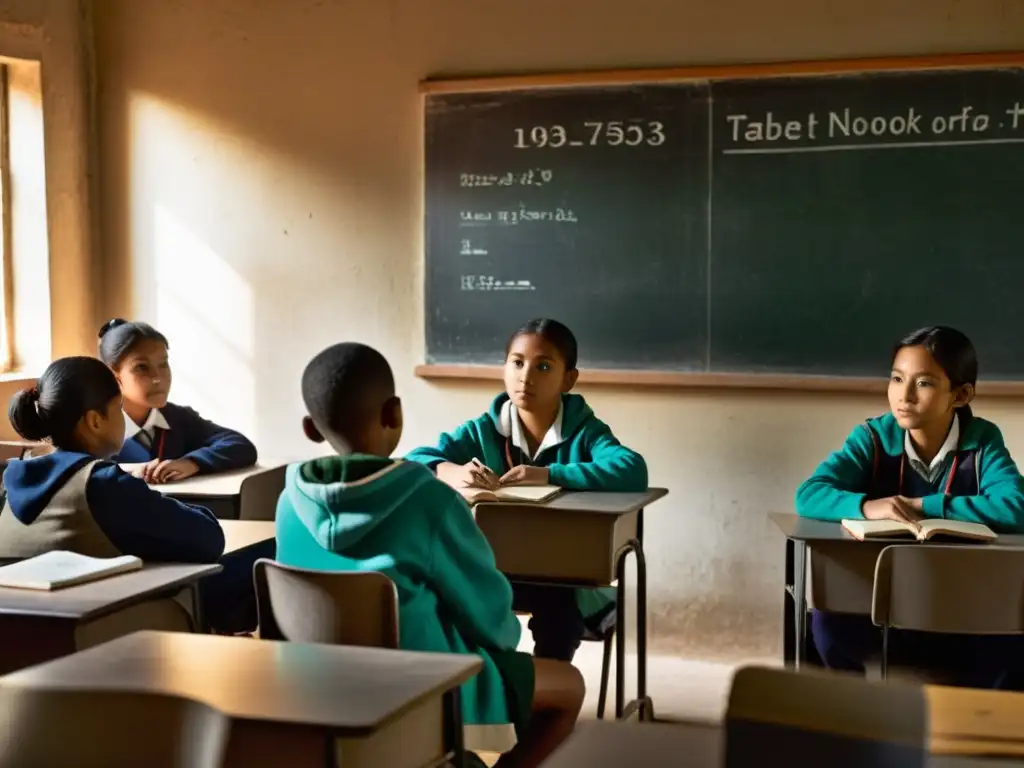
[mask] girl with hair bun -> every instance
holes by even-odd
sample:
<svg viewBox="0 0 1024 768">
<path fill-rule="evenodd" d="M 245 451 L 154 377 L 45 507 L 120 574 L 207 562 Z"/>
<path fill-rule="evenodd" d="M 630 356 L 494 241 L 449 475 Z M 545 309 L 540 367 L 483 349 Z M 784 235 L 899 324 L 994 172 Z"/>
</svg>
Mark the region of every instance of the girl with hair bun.
<svg viewBox="0 0 1024 768">
<path fill-rule="evenodd" d="M 179 501 L 150 488 L 144 480 L 124 472 L 113 458 L 124 445 L 126 421 L 122 411 L 121 387 L 110 367 L 92 357 L 70 357 L 53 362 L 42 375 L 36 387 L 19 392 L 10 400 L 9 418 L 16 431 L 27 440 L 48 440 L 55 449 L 52 453 L 25 460 L 10 461 L 2 477 L 8 495 L 0 519 L 0 559 L 22 559 L 54 550 L 67 550 L 94 557 L 136 556 L 148 562 L 219 562 L 224 570 L 203 580 L 199 590 L 205 616 L 218 631 L 230 633 L 252 631 L 257 621 L 251 576 L 254 559 L 273 556 L 273 546 L 249 547 L 224 556 L 225 539 L 220 523 L 210 510 Z"/>
<path fill-rule="evenodd" d="M 11 461 L 2 477 L 8 495 L 0 520 L 0 559 L 28 558 L 57 548 L 95 557 L 110 557 L 129 553 L 146 560 L 185 562 L 216 562 L 224 548 L 224 535 L 216 518 L 207 509 L 182 503 L 149 488 L 146 483 L 122 471 L 110 458 L 122 447 L 125 425 L 121 410 L 121 392 L 115 377 L 103 363 L 91 357 L 68 357 L 53 362 L 43 373 L 35 387 L 18 392 L 11 398 L 8 415 L 13 428 L 26 440 L 49 440 L 56 449 L 53 453 L 23 461 Z"/>
</svg>

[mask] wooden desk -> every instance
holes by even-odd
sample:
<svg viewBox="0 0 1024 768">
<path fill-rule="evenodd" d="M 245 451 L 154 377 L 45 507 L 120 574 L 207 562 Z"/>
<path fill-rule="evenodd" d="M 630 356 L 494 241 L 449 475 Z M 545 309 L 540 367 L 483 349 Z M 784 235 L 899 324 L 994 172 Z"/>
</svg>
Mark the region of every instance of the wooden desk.
<svg viewBox="0 0 1024 768">
<path fill-rule="evenodd" d="M 221 520 L 221 526 L 225 536 L 225 554 L 229 554 L 248 547 L 256 545 L 275 539 L 276 534 L 274 521 L 238 520 Z"/>
<path fill-rule="evenodd" d="M 618 607 L 615 633 L 616 651 L 616 718 L 621 719 L 637 711 L 641 720 L 653 718 L 653 704 L 646 691 L 647 645 L 647 576 L 642 544 L 644 507 L 667 495 L 667 489 L 652 488 L 642 493 L 565 492 L 546 502 L 538 504 L 499 502 L 479 503 L 474 509 L 476 521 L 493 549 L 498 567 L 512 581 L 585 587 L 617 586 Z M 637 560 L 637 699 L 627 703 L 624 698 L 625 682 L 626 558 L 632 552 Z"/>
<path fill-rule="evenodd" d="M 94 688 L 171 694 L 195 700 L 220 711 L 234 720 L 225 765 L 324 765 L 324 755 L 339 738 L 345 765 L 427 765 L 421 755 L 414 764 L 408 755 L 396 755 L 390 750 L 417 747 L 435 737 L 438 746 L 461 753 L 462 726 L 457 687 L 481 670 L 481 659 L 474 655 L 439 654 L 284 642 L 181 633 L 141 632 L 3 678 L 0 685 L 42 688 Z M 366 747 L 386 750 L 388 759 L 366 753 Z"/>
<path fill-rule="evenodd" d="M 860 542 L 848 534 L 839 523 L 814 520 L 787 513 L 770 513 L 769 518 L 786 537 L 783 616 L 784 638 L 784 662 L 798 668 L 804 663 L 811 651 L 807 629 L 807 553 L 817 545 L 826 547 L 847 546 L 856 547 L 868 553 L 856 566 L 864 572 L 856 574 L 868 585 L 873 584 L 874 562 L 882 548 L 893 544 L 908 543 L 908 539 L 894 539 Z M 1002 535 L 994 542 L 1000 546 L 1024 547 L 1024 535 Z M 922 542 L 920 546 L 957 546 L 949 543 Z M 870 595 L 865 598 L 870 603 Z"/>
<path fill-rule="evenodd" d="M 51 592 L 5 588 L 0 588 L 0 637 L 4 638 L 0 652 L 0 673 L 5 673 L 72 653 L 76 650 L 75 631 L 78 627 L 134 605 L 165 596 L 171 596 L 186 588 L 195 588 L 201 578 L 219 572 L 222 566 L 214 564 L 151 564 L 141 570 Z"/>
<path fill-rule="evenodd" d="M 181 501 L 207 507 L 221 519 L 273 520 L 279 495 L 284 488 L 286 463 L 268 460 L 249 468 L 225 472 L 194 476 L 181 481 L 163 484 L 150 484 L 151 488 Z M 139 464 L 121 464 L 124 471 L 132 472 Z"/>
<path fill-rule="evenodd" d="M 1002 755 L 1014 755 L 1019 760 L 1024 757 L 1024 694 L 1015 692 L 958 688 L 939 686 L 925 686 L 930 718 L 930 750 L 935 753 L 956 754 L 980 754 L 997 752 Z"/>
<path fill-rule="evenodd" d="M 689 723 L 681 724 L 643 724 L 591 722 L 579 725 L 562 747 L 544 763 L 544 768 L 616 768 L 633 765 L 649 768 L 676 768 L 683 765 L 692 768 L 720 768 L 725 765 L 725 730 L 719 725 Z M 1021 762 L 1010 759 L 985 759 L 967 755 L 931 754 L 925 759 L 929 768 L 1020 768 Z M 793 764 L 792 755 L 774 755 L 766 758 L 765 766 L 776 760 Z"/>
</svg>

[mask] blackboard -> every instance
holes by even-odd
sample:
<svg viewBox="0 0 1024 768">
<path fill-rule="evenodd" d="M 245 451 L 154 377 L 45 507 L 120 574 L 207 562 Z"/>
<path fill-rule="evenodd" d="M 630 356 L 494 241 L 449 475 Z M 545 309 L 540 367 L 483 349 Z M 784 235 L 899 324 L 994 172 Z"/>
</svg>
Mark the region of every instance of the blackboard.
<svg viewBox="0 0 1024 768">
<path fill-rule="evenodd" d="M 922 324 L 954 324 L 974 339 L 986 380 L 1024 381 L 1024 306 L 1018 297 L 1024 283 L 1024 70 L 1015 66 L 914 67 L 891 61 L 883 71 L 829 72 L 686 77 L 686 70 L 638 83 L 582 84 L 457 93 L 458 83 L 425 96 L 425 322 L 428 365 L 500 365 L 509 332 L 532 316 L 556 317 L 572 327 L 580 342 L 581 368 L 629 372 L 713 374 L 717 383 L 743 373 L 803 378 L 885 376 L 893 341 Z"/>
</svg>

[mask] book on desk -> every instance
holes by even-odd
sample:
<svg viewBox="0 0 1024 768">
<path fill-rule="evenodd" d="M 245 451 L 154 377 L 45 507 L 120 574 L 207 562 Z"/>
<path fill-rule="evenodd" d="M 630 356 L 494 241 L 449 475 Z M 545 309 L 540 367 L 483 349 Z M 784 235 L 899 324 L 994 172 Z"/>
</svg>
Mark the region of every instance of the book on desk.
<svg viewBox="0 0 1024 768">
<path fill-rule="evenodd" d="M 999 538 L 992 530 L 983 524 L 942 519 L 928 519 L 920 521 L 917 528 L 912 524 L 894 520 L 843 519 L 842 528 L 859 541 L 878 539 L 897 538 L 912 538 L 918 541 L 926 541 L 938 537 L 964 541 L 989 542 Z"/>
<path fill-rule="evenodd" d="M 0 587 L 48 591 L 61 589 L 141 569 L 144 564 L 140 558 L 130 555 L 108 558 L 95 558 L 68 551 L 56 550 L 0 567 Z"/>
<path fill-rule="evenodd" d="M 560 493 L 564 490 L 558 486 L 546 485 L 533 486 L 523 485 L 517 486 L 503 486 L 493 490 L 471 487 L 459 489 L 459 493 L 472 505 L 483 502 L 544 503 Z"/>
</svg>

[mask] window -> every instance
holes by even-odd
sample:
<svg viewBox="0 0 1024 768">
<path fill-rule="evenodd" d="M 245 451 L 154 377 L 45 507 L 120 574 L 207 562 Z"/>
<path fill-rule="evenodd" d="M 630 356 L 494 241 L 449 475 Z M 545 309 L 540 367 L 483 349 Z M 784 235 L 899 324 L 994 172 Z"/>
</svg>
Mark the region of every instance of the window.
<svg viewBox="0 0 1024 768">
<path fill-rule="evenodd" d="M 0 70 L 0 371 L 7 372 L 13 369 L 15 356 L 13 331 L 14 325 L 13 309 L 12 248 L 12 226 L 9 124 L 9 81 L 7 65 L 1 65 Z"/>
<path fill-rule="evenodd" d="M 49 361 L 51 354 L 50 285 L 46 193 L 46 160 L 44 148 L 41 67 L 38 61 L 0 58 L 0 250 L 0 372 L 25 371 L 37 375 Z"/>
</svg>

